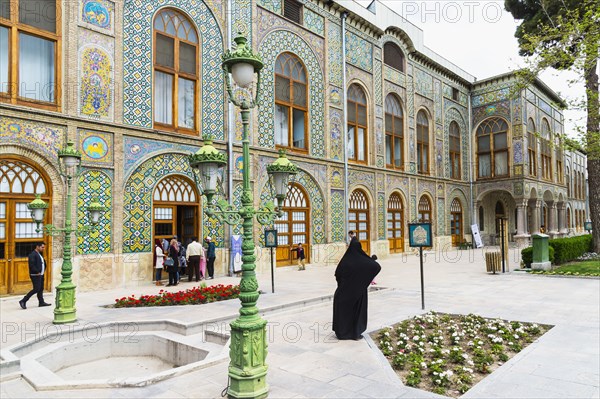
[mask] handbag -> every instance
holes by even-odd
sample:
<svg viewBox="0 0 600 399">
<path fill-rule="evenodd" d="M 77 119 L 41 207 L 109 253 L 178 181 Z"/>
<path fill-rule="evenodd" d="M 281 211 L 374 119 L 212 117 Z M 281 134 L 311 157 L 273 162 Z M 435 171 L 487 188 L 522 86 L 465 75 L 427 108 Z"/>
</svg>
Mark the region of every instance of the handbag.
<svg viewBox="0 0 600 399">
<path fill-rule="evenodd" d="M 164 261 L 164 266 L 169 267 L 175 266 L 174 265 L 174 261 L 171 257 L 167 257 Z"/>
</svg>

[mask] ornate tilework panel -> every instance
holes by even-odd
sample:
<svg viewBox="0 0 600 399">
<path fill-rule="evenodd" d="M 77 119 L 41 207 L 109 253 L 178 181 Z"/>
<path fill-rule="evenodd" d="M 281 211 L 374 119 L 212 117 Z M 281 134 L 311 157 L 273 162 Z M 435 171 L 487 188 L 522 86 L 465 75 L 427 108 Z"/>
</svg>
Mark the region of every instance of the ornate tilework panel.
<svg viewBox="0 0 600 399">
<path fill-rule="evenodd" d="M 406 98 L 406 89 L 402 87 L 388 81 L 385 81 L 384 94 L 387 98 L 388 93 L 394 93 L 398 95 L 402 101 L 403 104 L 405 104 Z"/>
<path fill-rule="evenodd" d="M 326 225 L 325 220 L 324 197 L 321 190 L 316 181 L 312 176 L 300 168 L 299 172 L 289 181 L 303 186 L 308 194 L 310 202 L 310 212 L 312 244 L 324 244 L 326 241 Z M 261 198 L 261 202 L 271 200 L 271 197 L 268 184 L 263 184 L 260 197 Z"/>
<path fill-rule="evenodd" d="M 106 209 L 100 219 L 98 226 L 88 236 L 77 236 L 77 254 L 106 253 L 111 252 L 112 234 L 112 185 L 110 177 L 106 174 L 100 171 L 94 170 L 90 170 L 85 172 L 80 176 L 79 180 L 77 202 L 77 228 L 80 229 L 90 224 L 87 208 L 95 197 Z"/>
<path fill-rule="evenodd" d="M 345 227 L 345 223 L 344 220 L 345 214 L 344 191 L 338 190 L 331 190 L 331 200 L 330 204 L 331 218 L 331 242 L 345 242 L 345 235 L 344 231 Z"/>
<path fill-rule="evenodd" d="M 330 168 L 330 175 L 329 180 L 331 187 L 338 188 L 343 188 L 344 184 L 343 169 L 334 168 Z"/>
<path fill-rule="evenodd" d="M 512 147 L 513 145 L 512 151 L 513 149 L 513 164 L 515 165 L 524 163 L 523 146 L 523 141 L 521 140 L 513 140 Z"/>
<path fill-rule="evenodd" d="M 295 35 L 305 42 L 316 56 L 320 65 L 325 65 L 325 43 L 324 38 L 307 32 L 306 30 L 278 15 L 273 14 L 258 7 L 257 12 L 258 29 L 257 36 L 259 45 L 263 48 L 263 43 L 267 36 L 276 31 L 285 31 Z M 291 42 L 292 46 L 285 48 L 281 48 L 280 52 L 287 51 L 295 52 L 296 48 Z M 265 54 L 262 50 L 261 54 L 264 58 Z M 264 67 L 267 68 L 267 63 Z"/>
<path fill-rule="evenodd" d="M 327 102 L 331 105 L 336 107 L 337 108 L 341 108 L 342 106 L 342 96 L 341 89 L 338 87 L 334 86 L 330 86 L 329 97 L 328 95 L 328 100 Z"/>
<path fill-rule="evenodd" d="M 379 192 L 377 195 L 377 212 L 378 234 L 378 240 L 386 240 L 386 208 L 385 193 Z"/>
<path fill-rule="evenodd" d="M 512 99 L 512 119 L 514 124 L 522 123 L 524 119 L 523 118 L 523 109 L 520 95 L 518 98 L 516 98 Z"/>
<path fill-rule="evenodd" d="M 497 103 L 473 109 L 473 125 L 475 126 L 488 117 L 495 116 L 500 116 L 506 118 L 507 121 L 510 121 L 510 103 L 508 100 Z"/>
<path fill-rule="evenodd" d="M 459 125 L 461 136 L 461 168 L 463 180 L 469 180 L 469 171 L 470 133 L 467 128 L 466 122 L 467 118 L 464 114 L 457 109 L 458 108 L 447 108 L 444 120 L 444 135 L 446 142 L 448 142 L 449 132 L 449 126 L 452 121 L 456 121 Z M 445 169 L 446 176 L 450 176 L 450 166 L 449 153 L 444 158 L 446 166 Z"/>
<path fill-rule="evenodd" d="M 124 208 L 123 225 L 123 253 L 151 252 L 152 248 L 152 196 L 155 185 L 167 175 L 178 174 L 186 176 L 194 181 L 194 176 L 187 160 L 187 155 L 172 152 L 168 154 L 156 156 L 147 160 L 136 168 L 128 179 L 125 187 L 123 204 Z"/>
<path fill-rule="evenodd" d="M 374 173 L 366 172 L 359 170 L 350 169 L 348 178 L 350 187 L 360 184 L 368 187 L 371 192 L 372 196 L 375 191 L 375 177 Z"/>
<path fill-rule="evenodd" d="M 467 107 L 468 103 L 468 98 L 466 94 L 461 91 L 459 91 L 459 95 L 458 100 L 454 100 L 453 97 L 453 88 L 459 88 L 454 85 L 449 85 L 445 83 L 443 83 L 443 96 L 455 103 L 457 102 L 459 104 L 465 107 Z"/>
<path fill-rule="evenodd" d="M 65 135 L 65 128 L 60 126 L 51 125 L 47 123 L 40 123 L 4 117 L 0 117 L 0 144 L 18 144 L 43 154 L 55 164 L 58 151 L 62 146 Z"/>
<path fill-rule="evenodd" d="M 391 190 L 398 189 L 406 194 L 407 189 L 408 191 L 408 186 L 409 182 L 407 177 L 402 177 L 394 175 L 389 175 L 389 173 L 386 177 L 386 186 L 389 192 L 389 190 Z"/>
<path fill-rule="evenodd" d="M 257 0 L 257 4 L 267 9 L 276 13 L 282 13 L 282 0 Z"/>
<path fill-rule="evenodd" d="M 437 203 L 437 214 L 435 217 L 437 221 L 437 234 L 440 235 L 447 235 L 446 224 L 445 200 L 442 198 L 438 198 Z"/>
<path fill-rule="evenodd" d="M 149 154 L 160 151 L 169 151 L 195 153 L 200 148 L 191 146 L 177 144 L 169 142 L 164 142 L 153 140 L 148 140 L 132 137 L 124 136 L 123 141 L 124 163 L 124 176 L 128 176 L 131 170 L 136 167 L 139 161 L 146 158 Z"/>
<path fill-rule="evenodd" d="M 241 206 L 241 197 L 243 189 L 243 185 L 240 183 L 236 184 L 235 184 L 233 192 L 233 202 L 236 207 L 240 208 Z M 236 235 L 240 235 L 244 233 L 243 232 L 242 225 L 232 225 L 232 234 Z"/>
<path fill-rule="evenodd" d="M 330 116 L 330 127 L 331 131 L 330 136 L 330 153 L 329 155 L 333 160 L 344 161 L 343 148 L 342 132 L 343 126 L 343 115 L 342 111 L 334 108 L 330 108 L 329 114 Z"/>
<path fill-rule="evenodd" d="M 328 71 L 329 83 L 341 87 L 342 85 L 342 49 L 341 26 L 330 21 L 326 24 L 328 25 L 327 33 Z"/>
<path fill-rule="evenodd" d="M 483 105 L 500 101 L 507 99 L 511 90 L 507 87 L 505 87 L 500 89 L 492 91 L 489 91 L 485 93 L 472 96 L 472 100 L 471 102 L 473 107 L 478 107 Z"/>
<path fill-rule="evenodd" d="M 304 21 L 304 25 L 306 28 L 319 35 L 324 36 L 324 28 L 325 22 L 323 17 L 304 7 L 303 15 Z"/>
<path fill-rule="evenodd" d="M 383 65 L 384 75 L 385 80 L 387 80 L 397 85 L 405 87 L 406 83 L 406 75 L 403 73 L 397 70 L 386 65 Z"/>
<path fill-rule="evenodd" d="M 428 98 L 433 98 L 433 80 L 432 76 L 428 73 L 418 68 L 415 68 L 415 76 L 416 80 L 415 85 L 415 92 L 424 96 Z"/>
<path fill-rule="evenodd" d="M 79 22 L 84 26 L 88 28 L 97 30 L 106 34 L 114 34 L 114 13 L 115 9 L 114 2 L 107 0 L 83 0 L 80 4 L 80 18 Z"/>
<path fill-rule="evenodd" d="M 240 31 L 247 39 L 249 44 L 252 45 L 252 4 L 251 0 L 233 0 L 232 21 L 231 29 L 232 27 L 231 37 L 235 38 Z M 266 0 L 269 2 L 273 2 L 276 0 Z"/>
<path fill-rule="evenodd" d="M 383 103 L 383 62 L 380 60 L 376 60 L 374 67 L 374 73 L 373 71 L 374 76 L 375 104 L 380 107 Z"/>
<path fill-rule="evenodd" d="M 114 150 L 113 145 L 113 133 L 103 133 L 80 129 L 78 132 L 79 149 L 82 154 L 82 162 L 88 164 L 96 164 L 104 166 L 113 166 L 113 154 Z"/>
<path fill-rule="evenodd" d="M 152 128 L 152 91 L 152 35 L 153 17 L 158 10 L 166 6 L 176 7 L 186 13 L 196 25 L 202 45 L 199 56 L 202 61 L 200 85 L 201 99 L 200 131 L 214 132 L 216 140 L 224 140 L 224 86 L 221 59 L 224 47 L 222 32 L 213 13 L 202 0 L 155 0 L 149 3 L 142 0 L 129 0 L 124 5 L 123 62 L 124 69 L 123 74 L 124 120 L 126 124 Z"/>
<path fill-rule="evenodd" d="M 414 105 L 414 93 L 413 78 L 410 74 L 407 78 L 407 98 L 408 112 L 409 116 L 414 117 L 415 112 Z"/>
<path fill-rule="evenodd" d="M 201 197 L 204 199 L 201 210 L 203 216 L 202 233 L 204 237 L 210 236 L 215 244 L 216 247 L 223 247 L 224 243 L 224 227 L 216 218 L 212 217 L 207 217 L 204 213 L 204 205 L 206 202 L 206 197 Z M 211 202 L 216 205 L 218 198 L 215 196 Z"/>
<path fill-rule="evenodd" d="M 294 33 L 280 30 L 270 33 L 260 44 L 260 51 L 267 71 L 273 71 L 277 56 L 283 52 L 293 49 L 307 68 L 309 79 L 309 86 L 310 104 L 308 117 L 309 121 L 310 152 L 312 156 L 321 158 L 325 156 L 324 124 L 324 90 L 322 69 L 315 54 L 307 43 Z M 262 79 L 260 96 L 264 105 L 259 112 L 259 133 L 258 141 L 260 146 L 274 148 L 274 73 L 266 73 L 261 75 Z"/>
<path fill-rule="evenodd" d="M 439 177 L 447 177 L 444 173 L 444 169 L 448 169 L 447 164 L 448 166 L 448 162 L 444 162 L 444 152 L 443 150 L 444 146 L 444 142 L 441 140 L 436 140 L 436 150 L 435 159 L 436 163 L 437 175 Z M 446 168 L 444 167 L 446 164 Z M 448 175 L 449 177 L 449 172 Z"/>
<path fill-rule="evenodd" d="M 411 200 L 410 207 L 410 214 L 408 220 L 410 220 L 412 222 L 416 222 L 417 217 L 418 215 L 417 214 L 416 201 L 417 203 L 416 197 L 415 195 L 411 195 L 411 197 L 410 202 Z"/>
<path fill-rule="evenodd" d="M 434 102 L 435 118 L 435 122 L 438 123 L 438 124 L 442 122 L 442 105 L 441 86 L 441 82 L 435 78 L 434 83 Z"/>
<path fill-rule="evenodd" d="M 369 72 L 373 72 L 373 45 L 360 37 L 349 31 L 346 31 L 346 60 L 347 62 Z"/>
<path fill-rule="evenodd" d="M 92 46 L 80 49 L 79 60 L 79 71 L 80 75 L 79 84 L 79 111 L 80 115 L 97 119 L 112 120 L 113 110 L 113 61 L 111 56 L 101 47 Z"/>
<path fill-rule="evenodd" d="M 383 157 L 384 152 L 385 154 L 384 141 L 384 136 L 383 119 L 379 118 L 376 118 L 375 123 L 375 135 L 377 150 L 377 154 Z M 383 167 L 381 166 L 377 165 L 379 166 L 377 167 Z"/>
<path fill-rule="evenodd" d="M 368 98 L 371 98 L 373 95 L 373 75 L 359 68 L 353 66 L 347 63 L 346 68 L 347 80 L 349 84 L 354 80 L 359 80 L 365 87 L 367 94 Z"/>
</svg>

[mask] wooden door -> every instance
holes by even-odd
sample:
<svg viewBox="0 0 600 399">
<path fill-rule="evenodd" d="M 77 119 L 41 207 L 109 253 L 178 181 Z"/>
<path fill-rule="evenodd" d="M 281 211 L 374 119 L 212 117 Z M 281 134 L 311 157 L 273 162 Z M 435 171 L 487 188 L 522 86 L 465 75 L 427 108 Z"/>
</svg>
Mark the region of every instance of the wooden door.
<svg viewBox="0 0 600 399">
<path fill-rule="evenodd" d="M 402 199 L 398 193 L 393 193 L 388 200 L 387 219 L 387 234 L 391 253 L 398 253 L 403 252 L 404 246 L 403 228 L 404 224 L 403 207 Z"/>
<path fill-rule="evenodd" d="M 418 209 L 418 222 L 423 223 L 432 223 L 432 211 L 432 207 L 431 202 L 427 196 L 423 195 L 419 200 Z M 431 249 L 431 247 L 424 247 L 424 249 Z M 432 235 L 434 226 L 432 225 Z"/>
<path fill-rule="evenodd" d="M 198 206 L 179 206 L 178 215 L 181 215 L 181 219 L 180 225 L 178 229 L 178 236 L 180 240 L 184 245 L 195 236 L 197 236 L 198 230 Z M 201 236 L 198 241 L 201 242 Z"/>
<path fill-rule="evenodd" d="M 291 183 L 288 189 L 288 194 L 282 208 L 283 215 L 275 221 L 274 226 L 278 233 L 278 246 L 276 250 L 276 261 L 277 266 L 297 265 L 297 251 L 292 250 L 297 247 L 297 243 L 302 243 L 306 257 L 305 262 L 310 263 L 310 228 L 310 206 L 307 194 L 301 186 Z"/>
<path fill-rule="evenodd" d="M 462 207 L 458 199 L 455 198 L 451 204 L 451 237 L 453 246 L 458 246 L 463 240 L 463 230 L 462 211 Z"/>
<path fill-rule="evenodd" d="M 349 216 L 348 227 L 349 225 L 349 230 L 354 230 L 363 250 L 368 254 L 370 254 L 370 230 L 369 205 L 366 193 L 359 189 L 353 191 L 350 197 Z"/>
<path fill-rule="evenodd" d="M 48 291 L 51 287 L 52 263 L 51 250 L 52 244 L 49 237 L 44 238 L 43 232 L 36 233 L 37 226 L 32 220 L 28 205 L 35 197 L 36 193 L 42 194 L 42 199 L 48 203 L 49 207 L 46 213 L 44 224 L 51 223 L 51 195 L 48 179 L 39 172 L 40 168 L 36 168 L 24 160 L 15 158 L 0 160 L 0 294 L 25 294 L 32 288 L 29 272 L 28 257 L 38 242 L 45 241 L 46 249 L 43 255 L 46 261 L 45 279 L 44 288 Z"/>
</svg>

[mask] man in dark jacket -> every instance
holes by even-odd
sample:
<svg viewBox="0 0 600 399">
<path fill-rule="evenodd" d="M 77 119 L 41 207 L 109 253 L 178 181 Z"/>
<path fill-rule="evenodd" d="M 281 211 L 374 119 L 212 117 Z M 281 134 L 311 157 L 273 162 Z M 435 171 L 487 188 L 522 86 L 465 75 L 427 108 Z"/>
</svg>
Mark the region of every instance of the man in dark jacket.
<svg viewBox="0 0 600 399">
<path fill-rule="evenodd" d="M 39 302 L 39 307 L 50 306 L 50 304 L 45 302 L 43 298 L 43 285 L 44 275 L 46 267 L 46 263 L 42 255 L 45 248 L 45 244 L 42 242 L 36 244 L 36 249 L 28 256 L 28 262 L 30 277 L 32 282 L 33 288 L 19 303 L 22 309 L 26 309 L 26 303 L 30 297 L 36 294 Z"/>
<path fill-rule="evenodd" d="M 207 262 L 207 273 L 208 275 L 207 280 L 209 279 L 213 279 L 214 275 L 214 265 L 216 257 L 216 249 L 215 245 L 212 241 L 210 236 L 207 236 L 205 240 L 207 243 L 207 250 L 206 254 Z"/>
</svg>

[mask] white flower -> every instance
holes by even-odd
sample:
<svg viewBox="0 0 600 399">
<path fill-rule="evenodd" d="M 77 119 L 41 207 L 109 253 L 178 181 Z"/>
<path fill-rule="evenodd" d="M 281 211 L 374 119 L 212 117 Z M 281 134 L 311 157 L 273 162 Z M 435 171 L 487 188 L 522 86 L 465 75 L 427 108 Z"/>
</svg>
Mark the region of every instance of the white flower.
<svg viewBox="0 0 600 399">
<path fill-rule="evenodd" d="M 427 364 L 425 362 L 421 362 L 421 368 L 425 369 L 427 368 Z"/>
<path fill-rule="evenodd" d="M 441 380 L 440 379 L 436 379 L 435 381 L 437 384 L 441 384 Z"/>
<path fill-rule="evenodd" d="M 514 338 L 517 339 L 519 339 L 519 335 L 515 334 L 514 333 Z"/>
<path fill-rule="evenodd" d="M 465 360 L 469 358 L 468 354 L 464 353 L 461 355 Z"/>
<path fill-rule="evenodd" d="M 420 339 L 418 335 L 415 335 L 413 338 L 414 341 L 419 341 L 419 339 Z"/>
<path fill-rule="evenodd" d="M 512 342 L 508 342 L 509 345 L 513 345 L 515 344 L 511 341 Z"/>
</svg>

